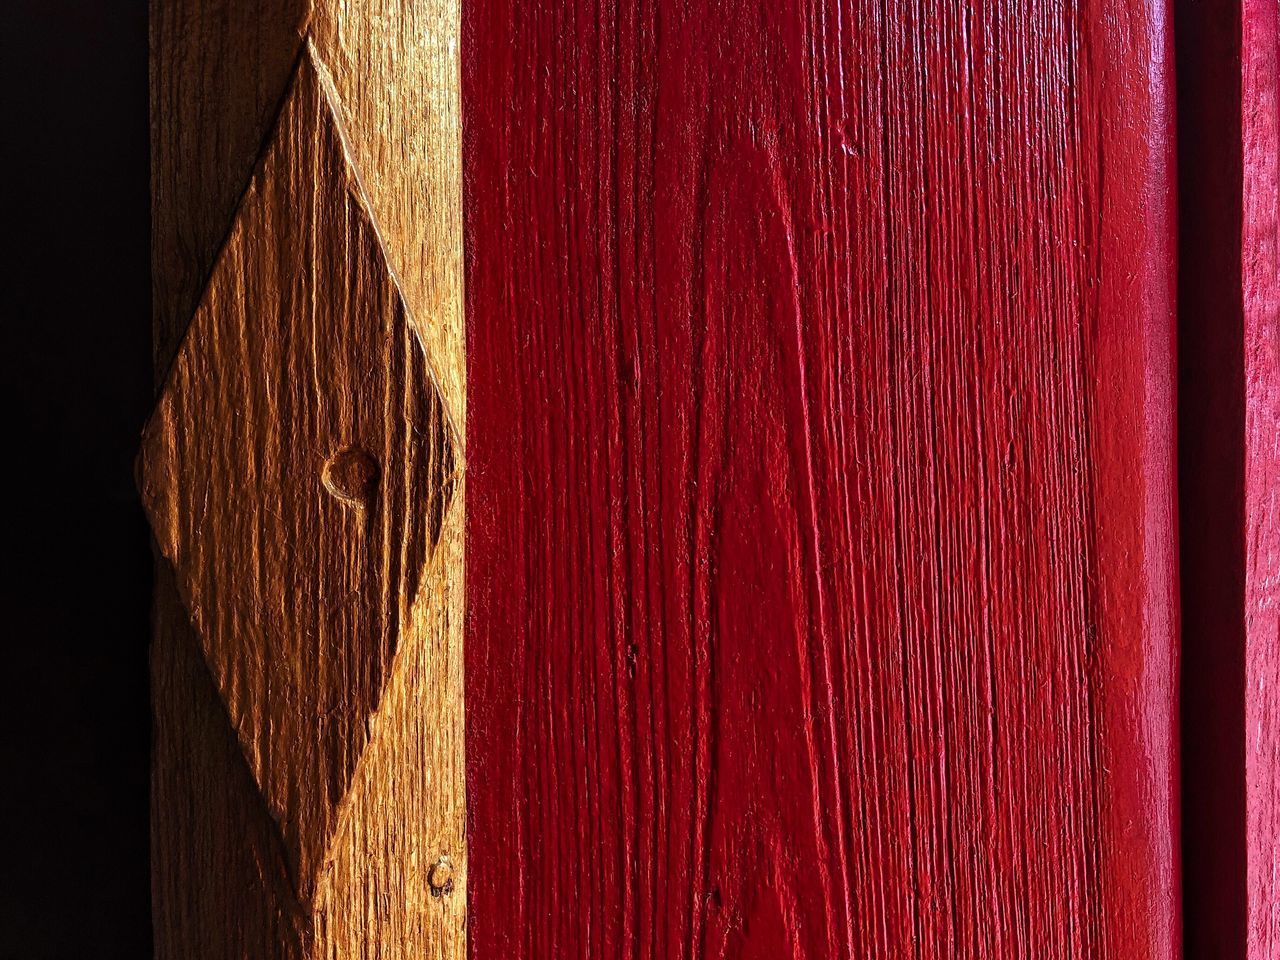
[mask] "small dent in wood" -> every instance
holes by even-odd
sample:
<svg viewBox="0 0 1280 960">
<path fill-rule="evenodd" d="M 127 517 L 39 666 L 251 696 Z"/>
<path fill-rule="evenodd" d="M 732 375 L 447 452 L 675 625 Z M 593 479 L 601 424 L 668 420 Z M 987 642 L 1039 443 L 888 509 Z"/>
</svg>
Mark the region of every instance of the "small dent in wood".
<svg viewBox="0 0 1280 960">
<path fill-rule="evenodd" d="M 453 878 L 453 868 L 447 856 L 441 856 L 432 866 L 428 874 L 428 883 L 432 896 L 440 897 L 451 893 L 454 885 Z"/>
<path fill-rule="evenodd" d="M 365 508 L 371 504 L 375 496 L 379 475 L 378 463 L 372 455 L 358 446 L 350 446 L 336 452 L 325 463 L 322 472 L 322 481 L 326 489 L 335 497 L 345 503 Z"/>
</svg>

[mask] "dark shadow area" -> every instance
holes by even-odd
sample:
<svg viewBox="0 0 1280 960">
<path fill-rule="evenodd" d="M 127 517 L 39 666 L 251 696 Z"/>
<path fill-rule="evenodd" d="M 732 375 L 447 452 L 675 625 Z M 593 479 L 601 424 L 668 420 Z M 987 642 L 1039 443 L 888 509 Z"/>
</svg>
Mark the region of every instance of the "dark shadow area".
<svg viewBox="0 0 1280 960">
<path fill-rule="evenodd" d="M 149 539 L 132 483 L 132 459 L 151 398 L 146 0 L 16 0 L 6 4 L 0 36 L 0 116 L 3 120 L 5 269 L 0 334 L 0 404 L 7 433 L 2 443 L 6 494 L 0 592 L 0 731 L 0 796 L 0 960 L 136 960 L 150 956 L 148 833 L 149 715 L 147 658 L 151 580 Z"/>
<path fill-rule="evenodd" d="M 1244 960 L 1246 919 L 1244 592 L 1244 379 L 1241 233 L 1240 0 L 1177 0 L 1175 4 L 1179 186 L 1179 485 L 1182 628 L 1182 687 L 1181 732 L 1183 895 L 1186 960 Z"/>
</svg>

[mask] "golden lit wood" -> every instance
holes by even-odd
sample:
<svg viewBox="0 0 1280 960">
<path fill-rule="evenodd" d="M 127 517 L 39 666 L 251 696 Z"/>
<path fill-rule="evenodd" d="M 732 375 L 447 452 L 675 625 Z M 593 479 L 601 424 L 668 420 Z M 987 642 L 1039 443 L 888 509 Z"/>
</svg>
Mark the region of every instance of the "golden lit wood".
<svg viewBox="0 0 1280 960">
<path fill-rule="evenodd" d="M 161 958 L 461 958 L 466 950 L 462 686 L 464 353 L 462 341 L 457 9 L 436 0 L 248 4 L 243 0 L 156 1 L 152 11 L 152 97 L 157 406 L 143 436 L 139 481 L 158 547 L 154 648 L 153 884 L 157 955 Z"/>
</svg>

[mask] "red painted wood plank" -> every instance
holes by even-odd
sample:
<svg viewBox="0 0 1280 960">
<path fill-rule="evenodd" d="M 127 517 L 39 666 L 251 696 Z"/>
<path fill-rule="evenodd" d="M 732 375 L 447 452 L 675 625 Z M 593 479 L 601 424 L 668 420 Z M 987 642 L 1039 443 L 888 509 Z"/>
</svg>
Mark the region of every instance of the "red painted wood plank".
<svg viewBox="0 0 1280 960">
<path fill-rule="evenodd" d="M 463 59 L 469 328 L 467 693 L 471 949 L 476 958 L 1176 957 L 1178 946 L 1174 717 L 1173 223 L 1168 19 L 1162 2 L 844 2 L 475 0 L 466 9 Z"/>
<path fill-rule="evenodd" d="M 1246 736 L 1248 871 L 1248 960 L 1270 960 L 1280 955 L 1280 641 L 1280 275 L 1277 271 L 1278 178 L 1280 150 L 1277 99 L 1280 94 L 1277 58 L 1279 38 L 1276 3 L 1244 0 L 1242 21 L 1241 128 L 1243 147 L 1241 266 L 1243 296 L 1245 433 L 1244 474 L 1246 694 L 1245 726 Z"/>
</svg>

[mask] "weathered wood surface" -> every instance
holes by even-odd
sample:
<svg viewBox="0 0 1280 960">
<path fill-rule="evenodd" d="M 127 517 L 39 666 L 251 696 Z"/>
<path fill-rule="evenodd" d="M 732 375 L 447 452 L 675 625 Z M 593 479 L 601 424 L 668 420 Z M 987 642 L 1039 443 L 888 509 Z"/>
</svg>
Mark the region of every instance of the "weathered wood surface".
<svg viewBox="0 0 1280 960">
<path fill-rule="evenodd" d="M 433 0 L 255 4 L 237 0 L 184 0 L 153 4 L 152 89 L 156 363 L 162 387 L 140 456 L 140 483 L 158 546 L 154 689 L 153 886 L 158 958 L 461 958 L 465 951 L 466 856 L 463 837 L 462 588 L 464 370 L 462 346 L 457 7 Z"/>
<path fill-rule="evenodd" d="M 1164 2 L 707 2 L 472 1 L 463 11 L 469 391 L 467 715 L 471 945 L 475 958 L 1098 958 L 1168 960 L 1179 953 L 1175 783 L 1174 242 L 1170 31 Z"/>
<path fill-rule="evenodd" d="M 1277 95 L 1277 12 L 1275 4 L 1250 0 L 1179 3 L 1179 156 L 1181 237 L 1179 360 L 1183 641 L 1183 779 L 1187 958 L 1245 957 L 1255 960 L 1280 956 L 1280 650 L 1280 280 L 1277 276 Z"/>
<path fill-rule="evenodd" d="M 1280 12 L 1275 3 L 1244 0 L 1242 21 L 1243 51 L 1241 80 L 1243 156 L 1241 256 L 1244 317 L 1244 527 L 1246 550 L 1244 609 L 1247 700 L 1244 725 L 1247 784 L 1248 889 L 1247 960 L 1269 960 L 1280 955 Z"/>
</svg>

